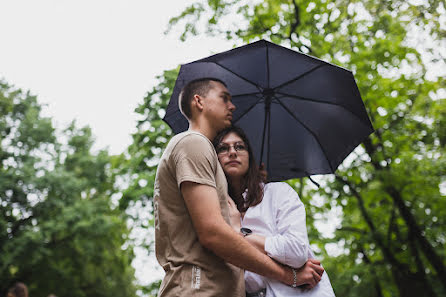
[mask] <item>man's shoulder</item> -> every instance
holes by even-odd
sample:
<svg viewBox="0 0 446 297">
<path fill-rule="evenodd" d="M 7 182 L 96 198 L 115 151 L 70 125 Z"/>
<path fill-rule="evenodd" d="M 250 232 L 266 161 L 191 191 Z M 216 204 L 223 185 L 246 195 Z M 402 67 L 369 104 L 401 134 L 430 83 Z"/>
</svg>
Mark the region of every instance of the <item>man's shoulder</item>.
<svg viewBox="0 0 446 297">
<path fill-rule="evenodd" d="M 172 151 L 185 150 L 193 152 L 200 152 L 202 153 L 207 152 L 214 153 L 213 145 L 207 137 L 200 133 L 193 131 L 187 131 L 179 134 L 173 137 L 171 141 L 170 140 L 169 145 Z"/>
<path fill-rule="evenodd" d="M 182 144 L 194 143 L 196 142 L 212 146 L 211 142 L 207 137 L 202 134 L 198 132 L 192 131 L 185 131 L 174 136 L 169 143 L 169 145 L 174 146 L 176 146 L 181 143 Z"/>
</svg>

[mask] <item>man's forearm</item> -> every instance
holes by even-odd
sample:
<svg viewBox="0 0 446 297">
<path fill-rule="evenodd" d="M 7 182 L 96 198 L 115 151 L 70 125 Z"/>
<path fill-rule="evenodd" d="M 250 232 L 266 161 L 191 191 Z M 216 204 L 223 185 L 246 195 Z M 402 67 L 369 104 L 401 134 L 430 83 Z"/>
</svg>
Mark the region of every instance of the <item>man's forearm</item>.
<svg viewBox="0 0 446 297">
<path fill-rule="evenodd" d="M 293 284 L 293 274 L 290 268 L 283 265 L 279 264 L 251 245 L 246 239 L 242 237 L 228 225 L 224 223 L 219 225 L 214 232 L 209 232 L 211 235 L 203 243 L 205 247 L 213 251 L 218 256 L 222 258 L 226 261 L 236 266 L 279 281 L 289 285 Z"/>
<path fill-rule="evenodd" d="M 249 242 L 247 243 L 249 243 L 256 248 L 261 252 L 267 255 L 267 253 L 265 250 L 265 237 L 261 235 L 256 234 L 252 234 L 244 238 Z"/>
</svg>

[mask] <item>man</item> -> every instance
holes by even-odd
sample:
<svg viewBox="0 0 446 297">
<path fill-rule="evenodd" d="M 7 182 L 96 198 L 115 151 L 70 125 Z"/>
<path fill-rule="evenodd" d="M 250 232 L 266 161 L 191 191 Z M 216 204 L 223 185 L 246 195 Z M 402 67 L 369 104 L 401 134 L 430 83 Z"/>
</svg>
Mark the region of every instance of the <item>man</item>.
<svg viewBox="0 0 446 297">
<path fill-rule="evenodd" d="M 315 286 L 320 279 L 323 269 L 316 260 L 310 261 L 301 268 L 297 270 L 278 264 L 252 246 L 229 225 L 226 179 L 211 142 L 219 131 L 231 125 L 232 113 L 235 109 L 229 92 L 222 81 L 212 78 L 205 78 L 190 82 L 182 90 L 179 100 L 180 109 L 189 121 L 189 130 L 173 137 L 164 151 L 157 170 L 154 193 L 155 233 L 155 248 L 158 261 L 166 273 L 160 288 L 159 296 L 245 296 L 243 272 L 243 268 L 280 281 L 289 285 L 300 285 Z"/>
</svg>

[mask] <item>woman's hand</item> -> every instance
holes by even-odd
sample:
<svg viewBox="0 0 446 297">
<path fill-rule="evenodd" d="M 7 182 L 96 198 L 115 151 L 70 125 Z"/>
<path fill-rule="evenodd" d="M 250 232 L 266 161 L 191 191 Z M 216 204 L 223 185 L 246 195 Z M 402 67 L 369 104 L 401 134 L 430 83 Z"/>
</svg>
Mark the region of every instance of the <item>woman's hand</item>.
<svg viewBox="0 0 446 297">
<path fill-rule="evenodd" d="M 234 202 L 231 197 L 227 196 L 227 200 L 229 207 L 229 211 L 230 223 L 236 232 L 240 232 L 241 224 L 241 215 L 237 208 L 236 204 Z"/>
</svg>

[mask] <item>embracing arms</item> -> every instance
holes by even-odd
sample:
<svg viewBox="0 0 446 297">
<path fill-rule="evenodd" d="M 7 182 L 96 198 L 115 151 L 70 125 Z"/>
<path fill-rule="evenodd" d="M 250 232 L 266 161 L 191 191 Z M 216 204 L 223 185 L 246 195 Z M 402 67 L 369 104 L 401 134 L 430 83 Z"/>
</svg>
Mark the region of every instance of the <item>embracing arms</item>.
<svg viewBox="0 0 446 297">
<path fill-rule="evenodd" d="M 259 220 L 259 214 L 268 222 L 273 231 L 273 235 L 265 236 L 254 232 L 250 235 L 244 238 L 261 252 L 281 263 L 293 267 L 302 267 L 310 262 L 317 265 L 321 265 L 319 261 L 315 259 L 309 259 L 310 251 L 305 221 L 305 209 L 296 192 L 288 185 L 284 183 L 279 183 L 275 184 L 269 184 L 265 189 L 265 195 L 262 204 L 251 210 L 246 219 L 249 226 L 250 219 Z M 231 224 L 236 231 L 240 228 L 240 215 L 235 205 L 232 201 L 229 201 L 231 220 Z M 316 269 L 318 273 L 313 276 L 318 283 L 323 272 L 323 268 L 319 266 Z"/>
<path fill-rule="evenodd" d="M 293 284 L 293 273 L 291 269 L 274 261 L 269 257 L 252 246 L 230 226 L 226 223 L 221 214 L 219 202 L 216 190 L 210 186 L 189 182 L 183 182 L 181 185 L 181 191 L 200 242 L 203 246 L 214 252 L 218 256 L 230 263 L 239 267 L 282 282 L 289 285 Z M 314 283 L 313 276 L 313 272 L 314 268 L 309 267 L 298 272 L 298 281 L 297 285 L 310 284 Z"/>
</svg>

